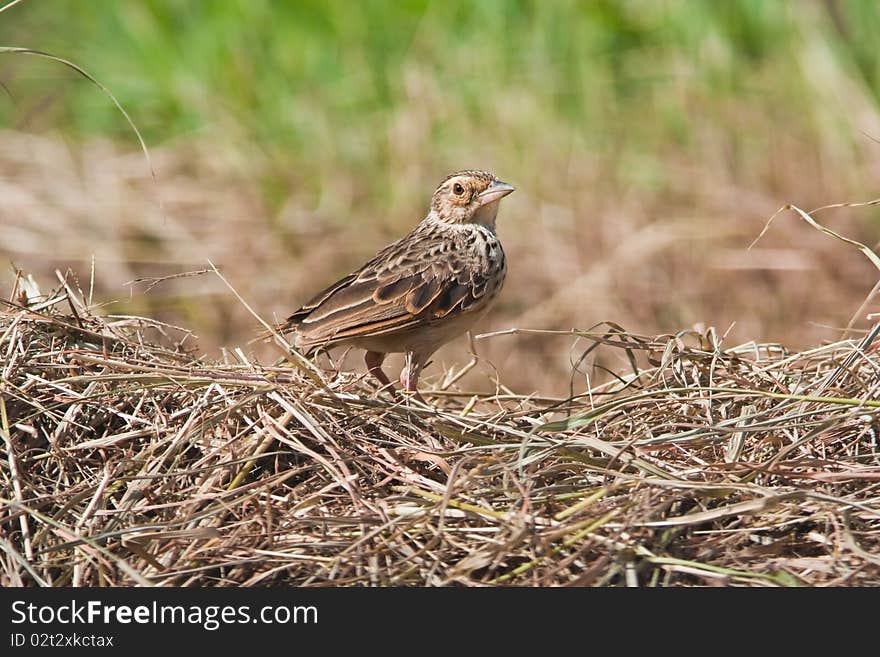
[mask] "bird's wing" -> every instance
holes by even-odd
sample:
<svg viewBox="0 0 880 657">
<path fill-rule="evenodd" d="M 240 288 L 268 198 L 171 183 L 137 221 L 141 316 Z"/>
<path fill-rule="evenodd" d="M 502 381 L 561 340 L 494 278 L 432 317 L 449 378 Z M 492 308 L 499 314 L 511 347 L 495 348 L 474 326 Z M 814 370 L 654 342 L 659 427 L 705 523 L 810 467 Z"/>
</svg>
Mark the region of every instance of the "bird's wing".
<svg viewBox="0 0 880 657">
<path fill-rule="evenodd" d="M 486 293 L 488 272 L 469 265 L 468 258 L 447 234 L 433 234 L 417 230 L 382 250 L 364 266 L 328 287 L 288 318 L 285 328 L 295 328 L 302 346 L 313 346 L 334 343 L 350 339 L 386 335 L 410 328 L 426 320 L 443 318 L 454 311 L 465 312 Z"/>
</svg>

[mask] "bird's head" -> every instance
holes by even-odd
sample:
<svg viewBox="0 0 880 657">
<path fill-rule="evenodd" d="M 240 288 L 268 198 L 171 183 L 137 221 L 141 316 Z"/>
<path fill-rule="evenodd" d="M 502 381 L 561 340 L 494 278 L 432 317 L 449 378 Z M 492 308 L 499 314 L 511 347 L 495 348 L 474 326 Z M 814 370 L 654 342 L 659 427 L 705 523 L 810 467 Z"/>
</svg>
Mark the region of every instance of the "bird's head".
<svg viewBox="0 0 880 657">
<path fill-rule="evenodd" d="M 499 203 L 502 198 L 514 191 L 514 187 L 497 179 L 492 173 L 475 170 L 468 170 L 451 174 L 437 187 L 432 199 L 431 210 L 436 219 L 450 224 L 465 224 L 470 223 L 481 224 L 494 229 Z"/>
</svg>

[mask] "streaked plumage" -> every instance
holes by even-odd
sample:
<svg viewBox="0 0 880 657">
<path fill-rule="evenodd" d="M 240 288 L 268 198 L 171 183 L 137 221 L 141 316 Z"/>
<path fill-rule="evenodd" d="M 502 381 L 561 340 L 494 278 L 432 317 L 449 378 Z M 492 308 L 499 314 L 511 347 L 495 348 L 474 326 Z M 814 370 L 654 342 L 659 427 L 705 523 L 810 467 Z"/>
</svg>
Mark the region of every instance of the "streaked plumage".
<svg viewBox="0 0 880 657">
<path fill-rule="evenodd" d="M 411 233 L 383 249 L 363 266 L 322 291 L 287 319 L 281 330 L 295 330 L 295 347 L 307 352 L 317 348 L 348 344 L 367 350 L 366 361 L 371 372 L 386 386 L 391 384 L 380 368 L 385 354 L 402 352 L 407 354 L 407 364 L 400 376 L 406 390 L 415 392 L 420 369 L 438 347 L 466 331 L 487 311 L 501 289 L 506 272 L 505 255 L 495 232 L 495 220 L 500 200 L 514 189 L 484 171 L 463 171 L 449 175 L 435 191 L 428 215 Z"/>
</svg>

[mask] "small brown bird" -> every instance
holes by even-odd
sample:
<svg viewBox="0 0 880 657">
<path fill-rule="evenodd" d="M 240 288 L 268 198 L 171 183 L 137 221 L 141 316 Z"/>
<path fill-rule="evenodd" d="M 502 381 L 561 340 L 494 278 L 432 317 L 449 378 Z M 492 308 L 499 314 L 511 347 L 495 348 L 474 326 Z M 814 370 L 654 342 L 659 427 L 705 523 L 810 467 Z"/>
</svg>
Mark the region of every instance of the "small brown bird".
<svg viewBox="0 0 880 657">
<path fill-rule="evenodd" d="M 486 171 L 468 170 L 448 175 L 434 192 L 429 213 L 411 233 L 381 250 L 363 266 L 326 288 L 288 318 L 280 330 L 295 331 L 295 346 L 307 353 L 317 348 L 348 344 L 366 350 L 365 362 L 370 372 L 387 388 L 392 385 L 381 367 L 387 353 L 406 353 L 406 363 L 399 378 L 404 389 L 416 394 L 419 375 L 427 360 L 440 346 L 468 330 L 488 309 L 499 293 L 506 274 L 505 256 L 496 234 L 495 222 L 500 200 L 515 189 Z"/>
</svg>

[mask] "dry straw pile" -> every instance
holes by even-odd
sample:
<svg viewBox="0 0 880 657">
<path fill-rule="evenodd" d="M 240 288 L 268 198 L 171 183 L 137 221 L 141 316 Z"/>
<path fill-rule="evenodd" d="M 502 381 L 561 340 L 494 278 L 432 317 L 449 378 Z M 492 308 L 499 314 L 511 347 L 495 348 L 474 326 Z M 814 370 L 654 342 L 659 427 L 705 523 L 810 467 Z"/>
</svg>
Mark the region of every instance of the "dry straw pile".
<svg viewBox="0 0 880 657">
<path fill-rule="evenodd" d="M 864 336 L 793 354 L 771 344 L 722 348 L 714 331 L 647 338 L 617 330 L 583 334 L 599 350 L 619 350 L 632 365 L 587 395 L 558 400 L 506 394 L 480 396 L 448 389 L 425 393 L 432 406 L 396 401 L 354 375 L 320 372 L 292 362 L 270 367 L 251 363 L 241 351 L 227 362 L 208 362 L 186 351 L 179 330 L 140 318 L 98 316 L 89 311 L 81 292 L 68 283 L 38 302 L 22 280 L 0 316 L 0 450 L 0 584 L 8 585 L 175 585 L 179 586 L 340 585 L 880 585 L 880 473 L 877 329 Z"/>
</svg>

